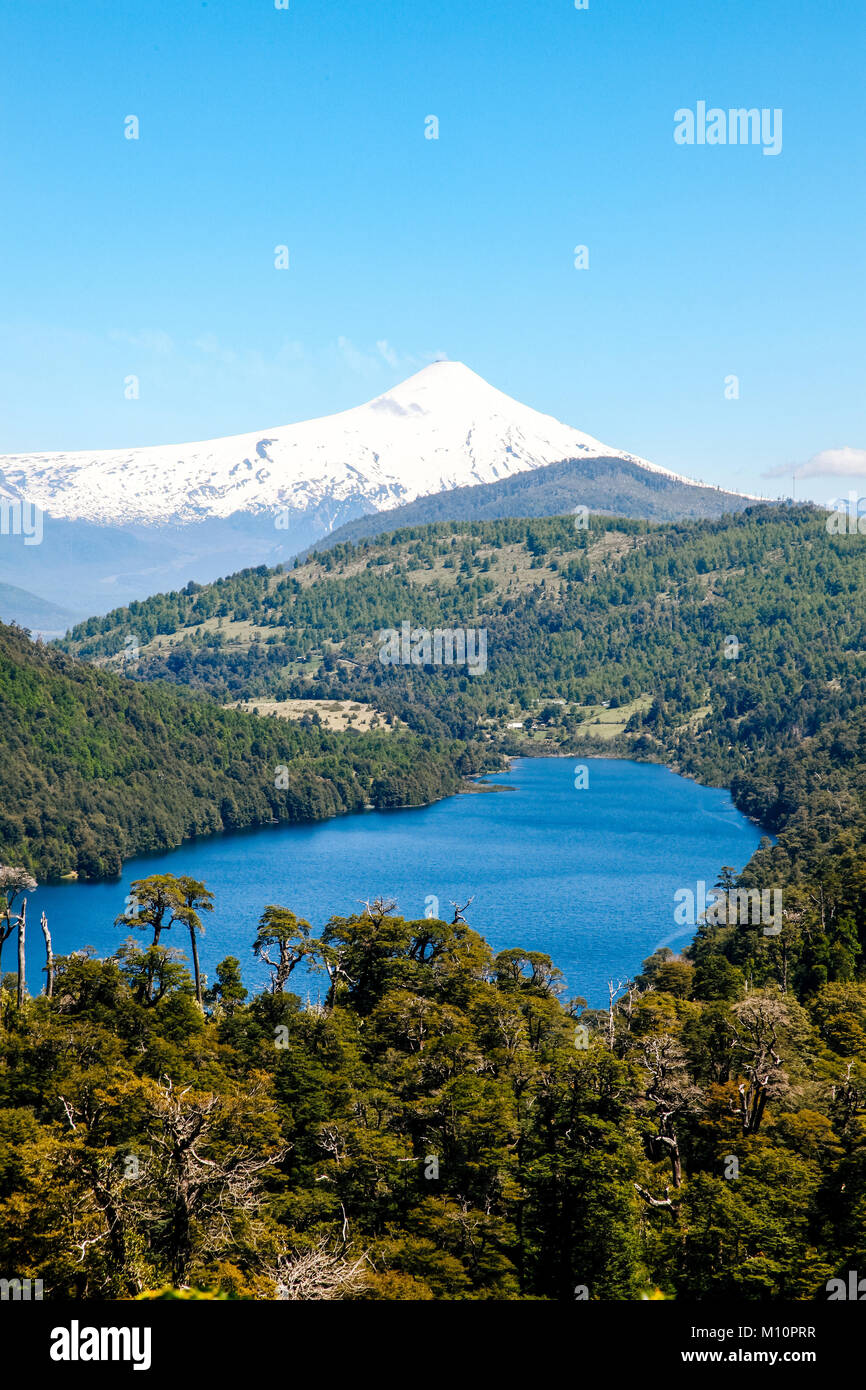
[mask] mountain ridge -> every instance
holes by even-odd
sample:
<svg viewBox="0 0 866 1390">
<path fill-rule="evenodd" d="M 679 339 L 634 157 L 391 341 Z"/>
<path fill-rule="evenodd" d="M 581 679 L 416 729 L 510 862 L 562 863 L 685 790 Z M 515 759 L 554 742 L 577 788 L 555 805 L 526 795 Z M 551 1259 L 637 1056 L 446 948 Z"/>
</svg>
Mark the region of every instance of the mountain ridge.
<svg viewBox="0 0 866 1390">
<path fill-rule="evenodd" d="M 662 470 L 650 473 L 622 457 L 604 455 L 590 459 L 571 459 L 518 474 L 494 483 L 457 488 L 432 494 L 383 513 L 370 513 L 344 523 L 300 553 L 300 560 L 345 542 L 353 543 L 409 527 L 445 521 L 474 521 L 557 516 L 582 506 L 597 514 L 660 521 L 713 519 L 760 504 L 748 496 L 697 483 L 684 484 Z"/>
<path fill-rule="evenodd" d="M 20 587 L 0 581 L 0 620 L 31 631 L 35 636 L 52 637 L 61 635 L 70 625 L 79 620 L 82 615 Z"/>
<path fill-rule="evenodd" d="M 421 519 L 459 519 L 462 508 L 467 516 L 499 514 L 555 514 L 580 503 L 594 510 L 664 520 L 721 514 L 758 499 L 715 491 L 527 407 L 496 389 L 461 362 L 436 362 L 366 404 L 318 420 L 197 443 L 94 452 L 0 456 L 0 495 L 14 507 L 17 499 L 43 508 L 44 544 L 30 545 L 12 529 L 0 556 L 0 581 L 29 590 L 64 608 L 74 593 L 77 612 L 100 613 L 191 582 L 207 583 L 252 565 L 283 563 L 357 522 L 363 535 L 405 522 L 400 509 L 417 505 Z"/>
<path fill-rule="evenodd" d="M 0 455 L 0 479 L 9 495 L 30 499 L 56 519 L 96 522 L 108 525 L 174 524 L 284 508 L 301 512 L 328 500 L 338 505 L 354 499 L 378 511 L 455 487 L 497 482 L 505 477 L 570 458 L 614 457 L 689 487 L 701 485 L 530 408 L 497 390 L 461 362 L 435 362 L 370 402 L 333 415 L 205 441 L 121 449 Z"/>
</svg>

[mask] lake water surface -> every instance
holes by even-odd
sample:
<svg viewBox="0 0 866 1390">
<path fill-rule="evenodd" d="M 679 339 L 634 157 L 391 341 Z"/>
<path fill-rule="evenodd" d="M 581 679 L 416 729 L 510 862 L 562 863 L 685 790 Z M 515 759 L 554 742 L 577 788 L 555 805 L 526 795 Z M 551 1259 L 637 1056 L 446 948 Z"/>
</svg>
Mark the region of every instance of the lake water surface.
<svg viewBox="0 0 866 1390">
<path fill-rule="evenodd" d="M 426 808 L 357 814 L 309 825 L 273 828 L 200 840 L 171 852 L 127 862 L 122 879 L 107 884 L 74 883 L 39 888 L 28 901 L 28 984 L 33 993 L 41 989 L 44 958 L 38 916 L 46 910 L 57 956 L 90 944 L 101 957 L 115 951 L 127 934 L 113 926 L 133 879 L 163 871 L 202 879 L 216 897 L 200 947 L 203 969 L 213 979 L 215 964 L 229 954 L 239 957 L 248 990 L 264 987 L 269 970 L 251 955 L 257 921 L 265 904 L 283 904 L 311 922 L 317 933 L 330 916 L 359 912 L 361 901 L 379 896 L 395 898 L 402 916 L 453 915 L 449 902 L 475 897 L 466 919 L 498 950 L 517 945 L 549 953 L 567 977 L 566 997 L 582 994 L 594 1008 L 607 1002 L 607 977 L 633 975 L 659 944 L 682 948 L 692 933 L 674 923 L 674 892 L 703 880 L 711 887 L 724 863 L 741 870 L 756 848 L 762 833 L 736 810 L 727 791 L 702 787 L 659 766 L 608 759 L 587 760 L 589 786 L 576 790 L 573 759 L 516 759 L 511 772 L 491 778 L 515 790 L 456 796 Z M 323 990 L 319 979 L 293 974 L 292 986 L 314 998 Z M 161 942 L 184 949 L 189 940 L 175 927 Z M 4 950 L 3 969 L 15 970 L 15 936 Z"/>
</svg>

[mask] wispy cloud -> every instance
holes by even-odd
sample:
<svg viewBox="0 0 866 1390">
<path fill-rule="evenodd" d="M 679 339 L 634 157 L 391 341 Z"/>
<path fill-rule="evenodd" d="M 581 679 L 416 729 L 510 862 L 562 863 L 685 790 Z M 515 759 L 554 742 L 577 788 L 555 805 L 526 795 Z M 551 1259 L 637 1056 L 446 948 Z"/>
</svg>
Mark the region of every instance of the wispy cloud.
<svg viewBox="0 0 866 1390">
<path fill-rule="evenodd" d="M 376 340 L 374 348 L 359 348 L 346 336 L 339 336 L 336 341 L 337 350 L 343 362 L 355 373 L 367 377 L 383 373 L 383 363 L 392 370 L 408 376 L 433 361 L 448 359 L 445 352 L 425 352 L 419 355 L 399 352 L 386 338 Z"/>
<path fill-rule="evenodd" d="M 378 357 L 374 354 L 368 353 L 356 347 L 349 338 L 341 335 L 337 339 L 337 348 L 344 362 L 352 371 L 362 375 L 368 375 L 380 369 L 381 363 Z"/>
<path fill-rule="evenodd" d="M 377 339 L 374 346 L 358 346 L 346 335 L 340 335 L 327 347 L 312 348 L 298 341 L 286 339 L 268 350 L 228 344 L 212 332 L 206 331 L 189 341 L 175 341 L 168 333 L 158 329 L 114 330 L 108 336 L 111 342 L 135 349 L 136 353 L 157 360 L 174 359 L 175 369 L 199 377 L 204 367 L 224 369 L 241 381 L 258 380 L 264 383 L 286 370 L 305 362 L 313 369 L 332 370 L 334 357 L 353 374 L 370 379 L 382 376 L 388 370 L 408 375 L 430 362 L 448 357 L 444 352 L 427 352 L 419 355 L 400 353 L 387 338 Z"/>
<path fill-rule="evenodd" d="M 162 330 L 145 329 L 137 332 L 119 331 L 111 331 L 108 335 L 110 341 L 123 343 L 145 352 L 161 356 L 167 356 L 175 353 L 175 344 L 170 335 Z"/>
<path fill-rule="evenodd" d="M 381 356 L 388 365 L 394 368 L 398 367 L 399 361 L 398 355 L 392 347 L 391 347 L 386 339 L 377 340 L 376 347 Z"/>
<path fill-rule="evenodd" d="M 825 476 L 857 476 L 866 475 L 866 449 L 862 449 L 845 446 L 841 448 L 823 450 L 813 456 L 806 462 L 796 465 L 782 465 L 767 472 L 762 476 L 769 477 L 784 477 L 807 478 Z"/>
</svg>

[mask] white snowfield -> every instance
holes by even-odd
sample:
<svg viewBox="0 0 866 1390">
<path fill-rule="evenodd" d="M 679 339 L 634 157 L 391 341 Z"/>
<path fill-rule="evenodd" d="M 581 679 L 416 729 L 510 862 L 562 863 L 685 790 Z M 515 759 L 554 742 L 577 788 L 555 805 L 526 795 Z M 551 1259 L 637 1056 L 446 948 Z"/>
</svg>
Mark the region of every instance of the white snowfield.
<svg viewBox="0 0 866 1390">
<path fill-rule="evenodd" d="M 359 407 L 306 422 L 197 443 L 90 452 L 37 453 L 0 456 L 0 480 L 10 492 L 39 506 L 53 517 L 109 524 L 180 523 L 288 508 L 299 512 L 324 504 L 362 498 L 375 510 L 384 510 L 454 487 L 490 482 L 570 458 L 616 457 L 688 485 L 700 484 L 604 444 L 589 435 L 523 405 L 494 388 L 461 362 L 442 361 L 429 365 L 392 390 Z"/>
</svg>

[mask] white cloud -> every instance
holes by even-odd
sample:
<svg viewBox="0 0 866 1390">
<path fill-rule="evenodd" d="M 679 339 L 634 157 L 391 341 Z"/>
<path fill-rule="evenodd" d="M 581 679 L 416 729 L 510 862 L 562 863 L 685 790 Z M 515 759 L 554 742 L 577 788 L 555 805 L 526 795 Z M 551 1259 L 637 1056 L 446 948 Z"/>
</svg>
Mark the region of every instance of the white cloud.
<svg viewBox="0 0 866 1390">
<path fill-rule="evenodd" d="M 765 477 L 787 477 L 806 478 L 824 476 L 866 476 L 866 450 L 845 446 L 841 448 L 823 450 L 813 456 L 806 462 L 795 466 L 783 465 L 766 472 Z"/>
</svg>

